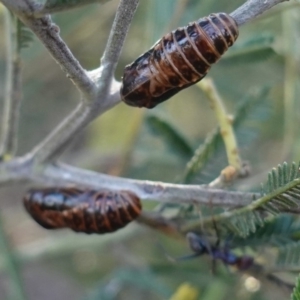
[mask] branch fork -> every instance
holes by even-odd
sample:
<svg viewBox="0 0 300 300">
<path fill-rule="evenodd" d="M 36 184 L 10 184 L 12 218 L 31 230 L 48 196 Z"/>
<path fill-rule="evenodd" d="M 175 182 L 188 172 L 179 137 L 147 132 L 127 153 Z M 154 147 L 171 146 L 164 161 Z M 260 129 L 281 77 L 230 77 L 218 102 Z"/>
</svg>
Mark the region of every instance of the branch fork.
<svg viewBox="0 0 300 300">
<path fill-rule="evenodd" d="M 212 205 L 220 205 L 224 207 L 233 207 L 249 204 L 253 198 L 253 194 L 210 189 L 205 186 L 179 185 L 114 177 L 59 164 L 54 164 L 76 134 L 85 127 L 94 119 L 120 102 L 120 97 L 119 93 L 120 83 L 114 79 L 114 74 L 126 35 L 138 4 L 139 0 L 121 0 L 116 15 L 99 68 L 91 71 L 85 71 L 60 36 L 58 27 L 47 13 L 59 11 L 59 7 L 46 8 L 30 0 L 23 1 L 19 0 L 0 0 L 5 6 L 30 28 L 48 50 L 50 54 L 74 84 L 80 93 L 81 102 L 47 137 L 30 152 L 21 157 L 16 157 L 0 164 L 0 184 L 16 183 L 22 181 L 28 181 L 61 184 L 71 183 L 76 184 L 85 184 L 97 187 L 103 187 L 115 189 L 124 188 L 130 189 L 143 199 L 155 199 L 159 201 L 180 203 L 187 202 L 207 204 L 209 198 Z M 249 0 L 231 14 L 240 26 L 252 20 L 272 7 L 287 0 Z M 236 169 L 241 169 L 241 162 L 238 158 L 230 163 Z M 83 1 L 79 1 L 78 6 L 83 5 Z M 90 0 L 85 3 L 94 3 L 94 0 Z M 66 10 L 65 6 L 60 10 Z"/>
</svg>

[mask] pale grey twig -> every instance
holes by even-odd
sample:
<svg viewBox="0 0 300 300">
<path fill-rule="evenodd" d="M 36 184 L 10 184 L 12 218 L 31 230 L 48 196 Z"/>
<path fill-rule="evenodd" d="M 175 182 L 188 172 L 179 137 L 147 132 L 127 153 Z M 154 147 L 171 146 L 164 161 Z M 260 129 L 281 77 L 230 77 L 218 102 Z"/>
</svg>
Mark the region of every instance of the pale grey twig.
<svg viewBox="0 0 300 300">
<path fill-rule="evenodd" d="M 238 25 L 240 26 L 244 24 L 249 22 L 270 9 L 274 6 L 283 2 L 290 1 L 288 0 L 248 0 L 242 5 L 230 14 L 231 17 L 234 18 Z"/>
<path fill-rule="evenodd" d="M 115 68 L 125 37 L 138 2 L 137 0 L 127 0 L 120 3 L 106 49 L 102 61 L 102 66 L 89 74 L 85 72 L 64 43 L 59 36 L 57 27 L 48 16 L 37 20 L 33 18 L 19 14 L 20 18 L 35 32 L 57 61 L 66 71 L 77 86 L 84 94 L 84 99 L 93 105 L 83 106 L 78 106 L 67 119 L 67 121 L 63 121 L 42 143 L 35 148 L 32 154 L 37 156 L 37 163 L 49 161 L 57 157 L 76 133 L 90 122 L 93 118 L 119 102 L 120 98 L 117 92 L 119 84 L 112 79 Z M 252 8 L 256 5 L 266 10 L 266 5 L 260 6 L 261 1 L 255 0 L 251 0 L 242 6 L 253 4 Z M 248 7 L 246 12 L 243 10 L 238 10 L 232 14 L 238 19 L 240 13 L 245 14 L 254 15 Z M 28 10 L 33 12 L 37 9 L 32 2 L 27 1 Z M 18 1 L 11 1 L 1 0 L 8 6 Z M 278 0 L 268 1 L 269 7 L 279 2 Z M 97 82 L 98 87 L 96 92 L 93 82 Z M 24 12 L 24 7 L 16 13 Z M 111 80 L 114 93 L 110 89 Z M 45 150 L 45 154 L 41 153 Z"/>
<path fill-rule="evenodd" d="M 238 207 L 247 205 L 251 203 L 254 196 L 258 197 L 260 194 L 229 191 L 214 189 L 209 189 L 203 185 L 193 185 L 175 184 L 142 180 L 138 180 L 116 177 L 78 168 L 62 164 L 54 164 L 41 165 L 37 167 L 33 165 L 30 157 L 22 157 L 6 162 L 0 163 L 0 186 L 12 184 L 19 182 L 34 182 L 35 184 L 61 186 L 78 186 L 105 189 L 120 190 L 129 190 L 134 192 L 143 200 L 153 200 L 166 203 L 187 203 L 192 204 L 196 203 L 205 205 L 209 205 L 225 207 Z"/>
<path fill-rule="evenodd" d="M 53 160 L 58 157 L 68 144 L 73 137 L 96 117 L 102 114 L 120 101 L 119 90 L 120 83 L 116 82 L 113 78 L 113 74 L 121 51 L 124 40 L 138 3 L 138 0 L 122 0 L 118 8 L 111 33 L 105 51 L 100 68 L 89 73 L 87 73 L 80 68 L 78 70 L 86 76 L 91 84 L 92 88 L 84 89 L 86 93 L 83 95 L 85 100 L 80 103 L 72 113 L 60 124 L 38 145 L 34 148 L 31 154 L 34 158 L 36 164 L 48 162 Z M 27 17 L 31 25 L 35 24 L 36 20 Z M 46 27 L 51 28 L 50 19 L 46 22 Z M 48 35 L 43 41 L 47 44 Z M 60 58 L 59 53 L 53 53 Z M 38 27 L 35 31 L 39 32 Z M 77 79 L 80 81 L 80 75 Z M 58 42 L 57 46 L 61 45 Z M 97 85 L 93 83 L 96 81 Z M 58 47 L 60 50 L 62 47 Z"/>
<path fill-rule="evenodd" d="M 196 203 L 208 205 L 211 204 L 215 206 L 230 207 L 243 206 L 252 202 L 254 195 L 253 193 L 236 192 L 213 189 L 209 189 L 203 185 L 189 185 L 147 181 L 116 177 L 82 169 L 62 164 L 58 164 L 54 165 L 47 165 L 41 174 L 37 174 L 36 178 L 54 185 L 69 184 L 87 186 L 104 189 L 106 188 L 116 190 L 130 190 L 134 192 L 143 200 L 151 199 L 167 203 Z"/>
<path fill-rule="evenodd" d="M 108 70 L 105 73 L 106 77 L 112 77 L 114 73 L 115 69 L 121 53 L 122 48 L 130 26 L 139 2 L 139 0 L 121 0 L 117 10 L 116 14 L 108 40 L 103 56 L 101 60 L 101 66 L 106 67 Z M 108 68 L 106 65 L 112 65 Z M 104 78 L 100 78 L 101 81 Z"/>
<path fill-rule="evenodd" d="M 36 169 L 34 172 L 33 167 L 32 158 L 29 156 L 25 156 L 21 157 L 17 157 L 11 160 L 6 161 L 2 161 L 0 164 L 0 187 L 16 184 L 17 183 L 26 182 L 30 181 L 31 176 L 35 173 Z"/>
<path fill-rule="evenodd" d="M 2 123 L 2 130 L 0 154 L 5 159 L 11 159 L 15 154 L 17 150 L 17 141 L 20 107 L 22 98 L 21 68 L 21 60 L 19 54 L 19 49 L 17 39 L 17 20 L 6 8 L 5 13 L 6 50 L 6 88 L 3 108 Z"/>
<path fill-rule="evenodd" d="M 14 7 L 10 1 L 2 0 L 5 6 L 18 16 L 20 20 L 34 32 L 34 34 L 38 37 L 57 63 L 59 64 L 66 74 L 72 81 L 82 94 L 87 98 L 95 89 L 95 85 L 78 61 L 73 55 L 69 48 L 61 38 L 59 34 L 60 31 L 58 26 L 52 22 L 51 17 L 47 16 L 37 19 L 19 11 L 14 10 Z M 35 12 L 35 3 L 29 1 L 22 1 L 24 8 L 26 5 L 27 11 Z"/>
<path fill-rule="evenodd" d="M 69 118 L 68 122 L 64 123 L 54 131 L 52 136 L 44 146 L 50 145 L 48 152 L 35 166 L 30 155 L 6 163 L 2 163 L 0 167 L 0 184 L 24 181 L 31 181 L 50 184 L 63 185 L 68 183 L 110 189 L 127 189 L 137 193 L 141 199 L 151 199 L 171 203 L 195 203 L 217 205 L 227 207 L 243 206 L 252 202 L 253 193 L 230 192 L 222 190 L 208 189 L 202 186 L 181 185 L 119 178 L 62 165 L 41 164 L 44 162 L 48 162 L 53 158 L 53 154 L 63 147 L 71 138 L 68 134 L 73 135 L 76 130 L 83 127 L 99 113 L 99 107 L 108 109 L 120 101 L 118 88 L 120 84 L 112 80 L 111 88 L 103 87 L 102 71 L 110 75 L 116 63 L 110 57 L 118 58 L 122 46 L 115 47 L 108 45 L 109 49 L 117 49 L 114 54 L 107 52 L 103 59 L 103 66 L 99 69 L 89 73 L 85 72 L 74 58 L 58 35 L 57 29 L 48 17 L 37 20 L 27 17 L 21 16 L 37 34 L 55 58 L 57 62 L 63 66 L 67 73 L 71 74 L 74 81 L 85 94 L 90 101 L 82 103 Z M 266 9 L 261 0 L 253 0 L 246 2 L 253 4 L 246 9 L 237 9 L 233 14 L 241 25 L 258 15 L 256 6 Z M 135 4 L 137 0 L 122 0 L 123 9 Z M 79 116 L 75 115 L 80 109 L 82 113 L 79 123 L 75 125 L 71 123 Z M 264 3 L 273 4 L 269 7 L 284 1 L 264 0 Z M 131 19 L 126 20 L 123 26 L 129 27 Z M 95 94 L 94 81 L 99 85 Z M 35 154 L 40 153 L 46 148 L 41 147 Z M 2 0 L 9 8 L 10 1 Z M 115 42 L 125 39 L 112 38 Z M 108 62 L 107 70 L 104 62 Z M 252 8 L 257 13 L 251 13 Z M 95 102 L 95 99 L 103 99 Z M 63 139 L 57 139 L 60 135 Z"/>
</svg>

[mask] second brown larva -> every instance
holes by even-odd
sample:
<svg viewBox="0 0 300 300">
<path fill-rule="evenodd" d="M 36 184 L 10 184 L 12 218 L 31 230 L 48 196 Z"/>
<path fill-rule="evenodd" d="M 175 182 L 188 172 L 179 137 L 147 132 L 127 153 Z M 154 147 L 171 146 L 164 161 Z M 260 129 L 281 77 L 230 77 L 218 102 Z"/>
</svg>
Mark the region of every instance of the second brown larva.
<svg viewBox="0 0 300 300">
<path fill-rule="evenodd" d="M 152 108 L 171 97 L 181 90 L 190 86 L 204 78 L 213 63 L 215 63 L 228 48 L 234 43 L 238 36 L 238 26 L 234 19 L 225 13 L 216 13 L 200 19 L 185 26 L 177 29 L 165 35 L 147 52 L 142 55 L 131 64 L 125 67 L 121 89 L 121 99 L 127 104 L 132 106 Z"/>
<path fill-rule="evenodd" d="M 139 198 L 133 193 L 129 191 L 96 190 L 88 189 L 81 189 L 73 187 L 65 188 L 54 188 L 49 188 L 33 189 L 28 192 L 24 198 L 24 205 L 27 211 L 36 222 L 45 228 L 50 229 L 65 228 L 69 228 L 77 232 L 94 233 L 107 233 L 115 231 L 125 226 L 138 217 L 141 211 L 141 203 Z"/>
</svg>

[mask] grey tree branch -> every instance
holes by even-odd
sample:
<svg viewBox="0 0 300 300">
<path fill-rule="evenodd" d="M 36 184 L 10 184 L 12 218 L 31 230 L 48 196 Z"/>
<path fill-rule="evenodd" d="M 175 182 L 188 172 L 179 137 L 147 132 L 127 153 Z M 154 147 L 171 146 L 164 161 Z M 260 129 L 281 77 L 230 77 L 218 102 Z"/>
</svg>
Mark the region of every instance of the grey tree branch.
<svg viewBox="0 0 300 300">
<path fill-rule="evenodd" d="M 28 11 L 35 12 L 35 4 L 30 1 L 21 1 L 23 4 L 23 10 L 14 10 L 16 6 L 12 4 L 17 1 L 12 1 L 2 0 L 3 4 L 9 9 L 16 14 L 21 21 L 33 31 L 47 49 L 54 59 L 61 67 L 66 74 L 72 81 L 82 94 L 87 98 L 95 89 L 95 85 L 86 72 L 71 52 L 65 43 L 61 38 L 59 34 L 59 27 L 53 23 L 50 16 L 46 16 L 42 18 L 37 19 L 31 16 L 28 16 Z M 22 13 L 26 6 L 26 13 Z"/>
<path fill-rule="evenodd" d="M 113 75 L 122 47 L 127 32 L 138 3 L 137 0 L 121 1 L 119 6 L 111 33 L 100 68 L 89 73 L 85 72 L 64 43 L 59 37 L 58 28 L 51 21 L 50 17 L 46 17 L 39 19 L 21 15 L 20 18 L 34 31 L 56 60 L 63 68 L 71 79 L 82 93 L 84 101 L 56 128 L 38 145 L 33 150 L 31 155 L 35 157 L 35 163 L 39 163 L 53 160 L 60 154 L 72 138 L 76 134 L 96 117 L 105 112 L 120 101 L 119 92 L 119 83 L 113 80 Z"/>
<path fill-rule="evenodd" d="M 47 138 L 34 148 L 31 154 L 35 159 L 35 163 L 42 163 L 53 160 L 59 156 L 75 135 L 95 118 L 103 113 L 115 105 L 120 101 L 119 92 L 120 83 L 116 82 L 113 77 L 116 66 L 125 38 L 138 3 L 138 0 L 123 0 L 119 5 L 112 29 L 105 51 L 100 68 L 88 73 L 79 68 L 79 72 L 84 74 L 88 80 L 84 84 L 79 86 L 79 90 L 84 91 L 84 101 L 76 107 L 74 111 L 46 137 Z M 60 53 L 52 52 L 53 56 L 60 58 Z M 32 25 L 36 20 L 28 17 Z M 47 38 L 42 40 L 47 48 Z M 57 39 L 55 45 L 59 46 L 59 42 Z M 80 83 L 81 74 L 77 78 Z M 49 28 L 53 25 L 47 23 Z M 89 80 L 91 86 L 87 84 Z"/>
<path fill-rule="evenodd" d="M 103 189 L 124 190 L 130 190 L 136 193 L 142 200 L 155 200 L 160 202 L 173 203 L 188 203 L 192 204 L 197 203 L 201 204 L 228 207 L 244 206 L 252 202 L 254 196 L 260 196 L 253 193 L 236 192 L 214 189 L 209 189 L 205 186 L 197 185 L 193 185 L 175 184 L 142 180 L 138 180 L 116 177 L 82 169 L 63 164 L 49 164 L 37 168 L 33 166 L 29 157 L 25 158 L 20 158 L 0 164 L 0 186 L 11 184 L 18 182 L 33 182 L 42 184 L 60 186 L 73 185 Z"/>
<path fill-rule="evenodd" d="M 69 182 L 74 184 L 102 188 L 108 187 L 117 190 L 128 189 L 134 192 L 142 199 L 158 200 L 162 202 L 175 203 L 193 203 L 210 204 L 212 200 L 214 205 L 219 206 L 243 206 L 247 203 L 252 202 L 254 193 L 232 192 L 221 190 L 209 190 L 206 186 L 177 184 L 130 179 L 111 176 L 77 168 L 63 164 L 59 164 L 57 165 L 50 165 L 46 167 L 43 173 L 45 182 L 54 180 L 55 184 L 59 184 L 59 181 Z"/>
<path fill-rule="evenodd" d="M 110 85 L 121 50 L 129 27 L 138 3 L 136 0 L 130 1 L 121 1 L 117 11 L 115 19 L 109 38 L 101 63 L 100 68 L 90 72 L 90 78 L 97 82 L 98 90 L 98 95 L 89 95 L 90 102 L 95 103 L 85 108 L 81 107 L 82 111 L 80 112 L 79 107 L 64 121 L 39 145 L 34 149 L 33 154 L 36 155 L 39 162 L 43 162 L 50 161 L 59 156 L 65 147 L 75 134 L 89 123 L 98 115 L 106 111 L 100 104 L 111 103 L 110 108 L 120 101 L 118 96 L 115 92 L 114 102 L 108 96 Z M 238 19 L 246 21 L 244 17 L 246 7 L 248 13 L 253 18 L 257 16 L 260 8 L 263 11 L 279 3 L 279 0 L 269 1 L 249 0 L 241 8 L 233 13 Z M 256 8 L 254 13 L 249 13 L 249 4 Z M 118 86 L 117 82 L 113 81 L 114 86 Z M 86 112 L 90 109 L 90 113 Z M 239 21 L 241 25 L 243 23 Z"/>
<path fill-rule="evenodd" d="M 58 63 L 70 77 L 83 95 L 83 101 L 69 117 L 61 124 L 32 152 L 21 158 L 16 158 L 9 162 L 3 162 L 0 166 L 0 185 L 24 181 L 30 181 L 57 185 L 74 184 L 111 189 L 130 189 L 144 200 L 153 199 L 163 202 L 176 203 L 195 203 L 217 205 L 232 207 L 248 205 L 252 200 L 253 194 L 249 193 L 232 192 L 207 188 L 203 186 L 170 184 L 166 183 L 136 180 L 114 177 L 64 165 L 54 165 L 50 163 L 65 146 L 76 132 L 85 126 L 98 115 L 112 107 L 120 101 L 119 90 L 120 84 L 112 78 L 119 55 L 135 9 L 137 5 L 138 0 L 122 0 L 120 4 L 113 28 L 108 44 L 99 69 L 89 72 L 85 72 L 74 57 L 59 35 L 58 29 L 47 16 L 36 20 L 32 15 L 38 8 L 33 6 L 30 0 L 23 1 L 11 0 L 0 0 L 10 9 L 16 13 L 37 35 Z M 275 5 L 286 0 L 249 0 L 232 14 L 241 26 Z M 35 157 L 39 157 L 38 161 L 34 161 Z"/>
<path fill-rule="evenodd" d="M 22 100 L 21 83 L 21 63 L 17 41 L 17 20 L 7 9 L 5 11 L 6 47 L 7 45 L 6 56 L 7 67 L 6 70 L 6 88 L 4 102 L 2 122 L 2 129 L 1 144 L 0 155 L 4 157 L 4 159 L 9 159 L 14 156 L 17 150 L 17 139 L 19 119 L 21 100 Z"/>
<path fill-rule="evenodd" d="M 139 2 L 139 0 L 134 0 L 128 1 L 120 1 L 112 27 L 108 40 L 104 54 L 101 60 L 101 65 L 112 64 L 116 65 L 118 60 L 126 37 L 131 23 Z"/>
<path fill-rule="evenodd" d="M 248 0 L 241 6 L 233 12 L 230 14 L 236 21 L 239 26 L 240 26 L 254 19 L 265 12 L 269 10 L 274 6 L 283 2 L 290 1 L 288 0 Z"/>
</svg>

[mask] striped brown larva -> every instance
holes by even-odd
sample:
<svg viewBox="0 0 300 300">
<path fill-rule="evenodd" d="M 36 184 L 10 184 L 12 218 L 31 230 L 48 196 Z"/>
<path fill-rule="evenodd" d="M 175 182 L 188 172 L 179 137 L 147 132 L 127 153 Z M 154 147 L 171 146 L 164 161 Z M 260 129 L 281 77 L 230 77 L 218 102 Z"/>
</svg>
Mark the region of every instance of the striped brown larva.
<svg viewBox="0 0 300 300">
<path fill-rule="evenodd" d="M 150 50 L 139 57 L 131 64 L 125 67 L 121 89 L 121 99 L 127 104 L 133 106 L 152 108 L 171 97 L 181 90 L 190 86 L 204 78 L 213 63 L 215 63 L 228 48 L 234 43 L 238 36 L 238 26 L 234 19 L 225 13 L 216 13 L 200 19 L 185 26 L 177 29 L 163 36 Z"/>
<path fill-rule="evenodd" d="M 51 188 L 33 189 L 28 192 L 24 198 L 24 205 L 27 211 L 36 222 L 45 228 L 49 229 L 66 228 L 70 228 L 76 232 L 95 233 L 107 233 L 115 231 L 125 226 L 133 220 L 138 217 L 142 209 L 140 199 L 133 193 L 129 191 L 96 190 L 86 189 L 82 189 L 72 187 L 68 188 Z"/>
</svg>

